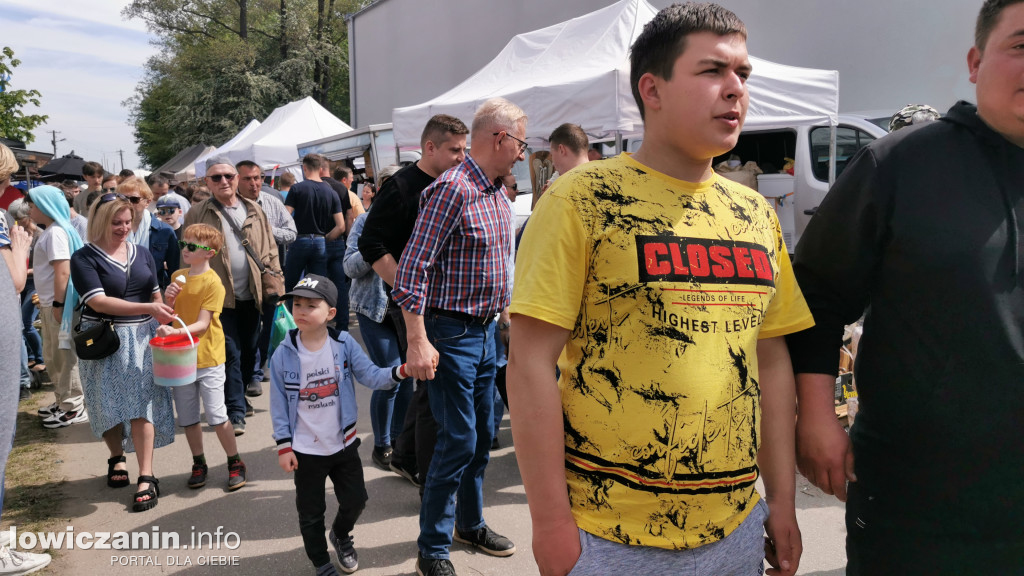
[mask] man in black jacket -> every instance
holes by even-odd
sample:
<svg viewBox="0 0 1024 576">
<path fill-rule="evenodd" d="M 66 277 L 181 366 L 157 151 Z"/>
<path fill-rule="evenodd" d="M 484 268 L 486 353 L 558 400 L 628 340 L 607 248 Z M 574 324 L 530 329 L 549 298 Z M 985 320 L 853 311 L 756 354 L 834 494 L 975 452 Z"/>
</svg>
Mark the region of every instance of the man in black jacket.
<svg viewBox="0 0 1024 576">
<path fill-rule="evenodd" d="M 444 114 L 437 114 L 428 121 L 421 136 L 422 158 L 414 164 L 402 168 L 383 184 L 366 219 L 358 247 L 364 259 L 385 282 L 388 295 L 388 315 L 385 320 L 395 332 L 404 363 L 406 347 L 405 326 L 401 310 L 392 300 L 390 293 L 395 281 L 399 260 L 412 233 L 418 213 L 421 192 L 445 171 L 462 163 L 465 157 L 468 129 L 460 119 Z M 403 431 L 395 443 L 395 453 L 386 450 L 382 453 L 375 447 L 372 460 L 379 466 L 387 467 L 406 478 L 416 485 L 421 486 L 433 451 L 436 427 L 427 399 L 426 385 L 418 384 L 403 421 Z"/>
<path fill-rule="evenodd" d="M 1021 225 L 1024 209 L 1024 0 L 986 0 L 978 19 L 975 44 L 967 55 L 971 81 L 977 85 L 977 107 L 961 101 L 940 121 L 906 128 L 870 144 L 853 160 L 827 196 L 797 246 L 794 269 L 817 326 L 788 338 L 797 380 L 800 414 L 797 428 L 798 460 L 802 472 L 819 488 L 847 502 L 848 574 L 1020 574 L 1024 552 L 1024 443 L 1019 439 L 1024 413 L 1024 263 Z M 856 369 L 861 407 L 849 439 L 836 421 L 832 397 L 843 327 L 866 312 Z"/>
</svg>

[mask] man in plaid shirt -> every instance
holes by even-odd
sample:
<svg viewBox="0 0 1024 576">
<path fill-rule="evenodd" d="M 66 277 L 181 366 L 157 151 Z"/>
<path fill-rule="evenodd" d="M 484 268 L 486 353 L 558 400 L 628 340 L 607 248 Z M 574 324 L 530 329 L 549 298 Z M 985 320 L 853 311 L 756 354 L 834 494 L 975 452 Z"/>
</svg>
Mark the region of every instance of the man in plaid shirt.
<svg viewBox="0 0 1024 576">
<path fill-rule="evenodd" d="M 510 252 L 514 211 L 499 178 L 511 173 L 514 163 L 524 158 L 526 117 L 520 107 L 498 97 L 482 104 L 474 118 L 471 131 L 473 147 L 464 162 L 444 173 L 422 193 L 419 214 L 411 238 L 401 259 L 392 295 L 405 314 L 408 346 L 407 369 L 416 379 L 428 381 L 430 408 L 439 425 L 433 460 L 426 478 L 420 514 L 417 571 L 421 576 L 455 575 L 448 554 L 453 539 L 465 543 L 498 557 L 515 553 L 515 544 L 491 530 L 483 520 L 482 486 L 492 438 L 493 390 L 496 367 L 494 349 L 495 315 L 506 316 L 510 298 Z"/>
</svg>

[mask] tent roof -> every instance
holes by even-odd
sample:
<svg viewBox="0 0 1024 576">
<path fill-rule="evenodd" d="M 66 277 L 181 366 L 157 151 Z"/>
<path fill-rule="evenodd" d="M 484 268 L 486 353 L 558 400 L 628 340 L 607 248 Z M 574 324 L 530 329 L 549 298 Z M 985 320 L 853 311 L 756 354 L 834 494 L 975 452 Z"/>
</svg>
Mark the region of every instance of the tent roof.
<svg viewBox="0 0 1024 576">
<path fill-rule="evenodd" d="M 519 105 L 528 115 L 527 140 L 533 143 L 545 142 L 552 131 L 564 122 L 578 123 L 593 140 L 611 139 L 617 132 L 626 135 L 642 133 L 642 122 L 630 88 L 629 49 L 646 24 L 658 11 L 645 0 L 622 0 L 600 10 L 545 28 L 515 36 L 493 60 L 461 84 L 428 102 L 393 110 L 393 120 L 396 142 L 401 147 L 417 147 L 423 126 L 433 114 L 449 113 L 469 123 L 477 107 L 489 98 L 502 96 Z M 754 70 L 748 82 L 751 102 L 745 126 L 749 128 L 765 128 L 838 121 L 838 72 L 790 67 L 751 57 Z"/>
<path fill-rule="evenodd" d="M 298 159 L 297 144 L 350 131 L 353 129 L 332 114 L 310 97 L 301 100 L 287 104 L 276 109 L 263 121 L 261 125 L 241 138 L 226 151 L 226 155 L 235 163 L 245 160 L 252 160 L 266 170 L 278 165 L 293 164 Z"/>
<path fill-rule="evenodd" d="M 210 150 L 196 158 L 193 164 L 194 172 L 194 177 L 201 178 L 205 176 L 205 162 L 207 158 L 217 155 L 224 154 L 243 138 L 262 124 L 257 120 L 253 119 L 241 130 L 234 136 L 218 148 Z"/>
<path fill-rule="evenodd" d="M 197 157 L 213 149 L 213 147 L 200 143 L 187 148 L 181 151 L 162 165 L 153 171 L 154 174 L 158 174 L 176 176 L 177 173 L 191 166 Z"/>
</svg>

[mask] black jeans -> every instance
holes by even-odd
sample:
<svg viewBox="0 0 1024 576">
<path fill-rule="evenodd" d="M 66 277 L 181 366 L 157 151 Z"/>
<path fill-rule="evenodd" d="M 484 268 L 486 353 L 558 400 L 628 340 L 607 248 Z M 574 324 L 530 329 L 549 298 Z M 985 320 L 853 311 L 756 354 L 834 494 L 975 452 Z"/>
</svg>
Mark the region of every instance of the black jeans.
<svg viewBox="0 0 1024 576">
<path fill-rule="evenodd" d="M 305 552 L 316 568 L 331 562 L 325 536 L 325 480 L 330 476 L 339 506 L 332 528 L 338 538 L 344 540 L 350 533 L 364 508 L 368 497 L 365 488 L 362 465 L 358 452 L 360 442 L 358 438 L 350 446 L 330 456 L 320 456 L 295 453 L 299 466 L 294 472 L 294 481 L 296 488 L 296 505 Z"/>
<path fill-rule="evenodd" d="M 229 419 L 232 423 L 245 422 L 245 386 L 252 379 L 256 357 L 261 317 L 261 311 L 256 308 L 254 300 L 236 300 L 234 309 L 224 308 L 220 317 L 225 336 L 226 349 L 225 382 L 225 400 Z"/>
<path fill-rule="evenodd" d="M 424 485 L 436 443 L 437 425 L 429 404 L 428 388 L 423 382 L 416 381 L 413 395 L 405 415 L 402 431 L 398 438 L 393 440 L 395 448 L 391 458 L 396 464 L 411 472 L 416 473 L 419 484 Z M 406 362 L 407 341 L 405 324 L 401 309 L 389 300 L 386 321 L 390 320 L 398 336 L 401 361 Z"/>
</svg>

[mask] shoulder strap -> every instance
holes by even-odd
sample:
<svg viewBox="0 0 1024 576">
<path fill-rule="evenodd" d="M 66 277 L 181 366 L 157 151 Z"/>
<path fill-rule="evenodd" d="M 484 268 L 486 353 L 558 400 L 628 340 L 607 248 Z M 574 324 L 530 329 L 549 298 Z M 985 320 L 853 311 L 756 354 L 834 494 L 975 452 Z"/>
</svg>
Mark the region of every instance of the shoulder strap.
<svg viewBox="0 0 1024 576">
<path fill-rule="evenodd" d="M 265 268 L 263 264 L 255 254 L 249 242 L 232 218 L 226 211 L 223 205 L 214 197 L 209 200 L 215 205 L 246 251 L 249 256 L 256 264 L 261 274 L 265 273 Z"/>
</svg>

